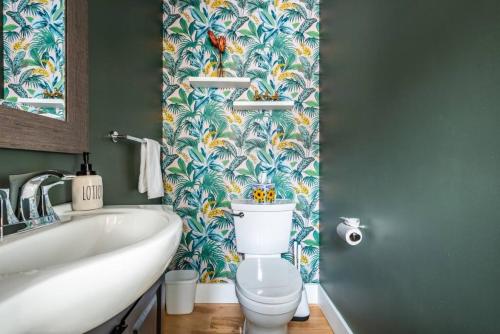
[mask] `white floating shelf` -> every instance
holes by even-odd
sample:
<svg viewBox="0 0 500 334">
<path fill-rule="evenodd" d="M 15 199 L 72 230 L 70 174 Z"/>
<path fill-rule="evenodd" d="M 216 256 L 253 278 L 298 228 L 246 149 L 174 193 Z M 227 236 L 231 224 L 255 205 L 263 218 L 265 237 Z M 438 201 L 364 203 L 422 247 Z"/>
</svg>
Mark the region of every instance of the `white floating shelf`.
<svg viewBox="0 0 500 334">
<path fill-rule="evenodd" d="M 250 88 L 250 78 L 246 77 L 189 77 L 188 80 L 192 87 L 199 88 Z"/>
<path fill-rule="evenodd" d="M 25 104 L 34 107 L 45 108 L 49 108 L 64 109 L 65 105 L 65 103 L 64 99 L 54 99 L 34 98 L 18 98 L 17 103 L 20 104 Z"/>
<path fill-rule="evenodd" d="M 235 101 L 233 104 L 233 109 L 238 110 L 291 110 L 294 105 L 294 101 Z"/>
</svg>

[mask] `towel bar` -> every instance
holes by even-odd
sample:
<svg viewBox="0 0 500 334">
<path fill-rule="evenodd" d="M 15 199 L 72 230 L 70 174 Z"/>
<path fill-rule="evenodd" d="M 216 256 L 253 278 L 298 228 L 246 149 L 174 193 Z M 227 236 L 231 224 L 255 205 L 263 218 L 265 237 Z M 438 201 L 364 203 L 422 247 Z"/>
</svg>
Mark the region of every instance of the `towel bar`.
<svg viewBox="0 0 500 334">
<path fill-rule="evenodd" d="M 145 140 L 132 136 L 125 134 L 120 134 L 118 131 L 114 130 L 110 132 L 109 131 L 108 137 L 115 143 L 116 143 L 120 140 L 127 140 L 136 142 L 141 143 L 145 143 Z"/>
</svg>

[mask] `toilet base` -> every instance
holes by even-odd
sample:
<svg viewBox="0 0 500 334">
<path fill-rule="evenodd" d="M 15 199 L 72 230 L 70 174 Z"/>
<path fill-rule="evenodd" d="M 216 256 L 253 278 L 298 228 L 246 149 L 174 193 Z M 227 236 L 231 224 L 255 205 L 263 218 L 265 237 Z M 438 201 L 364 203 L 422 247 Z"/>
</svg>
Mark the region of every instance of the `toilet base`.
<svg viewBox="0 0 500 334">
<path fill-rule="evenodd" d="M 243 334 L 287 334 L 288 330 L 287 327 L 288 324 L 278 327 L 268 328 L 270 327 L 261 327 L 255 324 L 253 324 L 245 319 L 243 329 Z"/>
<path fill-rule="evenodd" d="M 300 317 L 294 316 L 291 321 L 298 322 L 304 322 L 309 320 L 309 315 L 302 317 Z"/>
</svg>

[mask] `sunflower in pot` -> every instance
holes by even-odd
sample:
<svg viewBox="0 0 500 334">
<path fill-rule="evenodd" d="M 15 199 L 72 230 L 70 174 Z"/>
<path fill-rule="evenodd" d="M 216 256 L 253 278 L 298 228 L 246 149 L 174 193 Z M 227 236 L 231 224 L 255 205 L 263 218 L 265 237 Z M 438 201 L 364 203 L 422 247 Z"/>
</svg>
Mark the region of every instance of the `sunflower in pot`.
<svg viewBox="0 0 500 334">
<path fill-rule="evenodd" d="M 267 202 L 272 203 L 275 201 L 276 197 L 276 193 L 274 188 L 270 188 L 267 192 L 266 197 Z"/>
<path fill-rule="evenodd" d="M 264 203 L 266 198 L 266 194 L 264 190 L 260 188 L 256 188 L 255 190 L 254 188 L 253 195 L 252 193 L 254 201 L 258 203 Z"/>
</svg>

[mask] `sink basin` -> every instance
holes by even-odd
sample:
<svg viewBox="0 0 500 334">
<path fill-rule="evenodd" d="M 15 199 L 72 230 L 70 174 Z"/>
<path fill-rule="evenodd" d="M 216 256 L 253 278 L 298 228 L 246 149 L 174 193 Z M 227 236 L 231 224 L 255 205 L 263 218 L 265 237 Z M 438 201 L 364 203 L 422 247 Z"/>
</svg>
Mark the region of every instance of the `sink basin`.
<svg viewBox="0 0 500 334">
<path fill-rule="evenodd" d="M 93 329 L 128 307 L 147 291 L 162 274 L 176 252 L 182 231 L 181 219 L 169 207 L 160 205 L 142 206 L 111 206 L 90 212 L 71 212 L 68 205 L 56 208 L 63 222 L 32 231 L 8 236 L 0 242 L 0 333 L 81 333 Z"/>
</svg>

